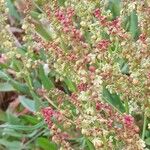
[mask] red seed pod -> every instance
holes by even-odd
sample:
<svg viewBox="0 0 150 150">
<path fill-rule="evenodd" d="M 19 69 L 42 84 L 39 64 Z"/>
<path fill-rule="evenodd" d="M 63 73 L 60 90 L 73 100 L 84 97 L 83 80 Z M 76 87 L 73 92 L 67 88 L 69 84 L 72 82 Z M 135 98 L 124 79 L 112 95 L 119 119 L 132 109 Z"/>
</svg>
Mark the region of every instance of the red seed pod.
<svg viewBox="0 0 150 150">
<path fill-rule="evenodd" d="M 93 13 L 96 18 L 99 18 L 101 16 L 101 12 L 99 8 L 98 7 L 95 11 L 94 9 L 94 13 Z"/>
<path fill-rule="evenodd" d="M 81 91 L 86 91 L 87 89 L 87 84 L 83 83 L 81 83 L 78 85 L 78 89 L 81 93 Z"/>
<path fill-rule="evenodd" d="M 91 72 L 95 72 L 96 68 L 95 66 L 89 66 L 89 71 Z"/>
<path fill-rule="evenodd" d="M 101 103 L 97 102 L 96 105 L 96 110 L 100 110 L 102 106 Z"/>
<path fill-rule="evenodd" d="M 139 133 L 140 130 L 138 126 L 137 125 L 134 129 L 135 132 L 138 133 Z"/>
</svg>

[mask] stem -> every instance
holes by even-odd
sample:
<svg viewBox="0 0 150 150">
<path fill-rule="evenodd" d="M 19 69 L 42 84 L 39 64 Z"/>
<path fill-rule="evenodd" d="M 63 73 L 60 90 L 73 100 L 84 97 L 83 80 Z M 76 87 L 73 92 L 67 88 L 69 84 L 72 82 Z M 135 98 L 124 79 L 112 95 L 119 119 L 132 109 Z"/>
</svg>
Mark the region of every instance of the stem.
<svg viewBox="0 0 150 150">
<path fill-rule="evenodd" d="M 52 105 L 52 106 L 58 110 L 60 109 L 54 104 L 52 100 L 51 100 L 46 96 L 43 97 Z M 66 119 L 67 120 L 71 123 L 75 125 L 76 125 L 73 121 L 66 117 L 65 114 L 63 114 Z"/>
<path fill-rule="evenodd" d="M 25 148 L 32 142 L 37 138 L 43 134 L 46 130 L 43 130 L 38 133 L 28 141 L 24 144 L 22 148 Z"/>
<path fill-rule="evenodd" d="M 145 136 L 146 128 L 147 121 L 147 117 L 146 113 L 144 113 L 144 117 L 143 126 L 142 136 L 142 140 L 144 140 Z"/>
<path fill-rule="evenodd" d="M 129 107 L 128 100 L 125 100 L 125 105 L 126 113 L 129 114 Z"/>
</svg>

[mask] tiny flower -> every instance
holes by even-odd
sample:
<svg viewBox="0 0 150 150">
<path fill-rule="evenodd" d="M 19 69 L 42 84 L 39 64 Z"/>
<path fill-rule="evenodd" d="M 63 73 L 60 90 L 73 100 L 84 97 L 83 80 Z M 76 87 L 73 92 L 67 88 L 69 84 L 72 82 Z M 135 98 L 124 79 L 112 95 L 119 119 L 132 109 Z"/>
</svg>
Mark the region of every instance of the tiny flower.
<svg viewBox="0 0 150 150">
<path fill-rule="evenodd" d="M 95 72 L 96 68 L 95 66 L 89 66 L 89 71 L 91 72 Z"/>
<path fill-rule="evenodd" d="M 99 18 L 101 16 L 101 12 L 100 9 L 96 8 L 98 9 L 94 10 L 94 13 L 93 13 L 96 18 Z"/>
<path fill-rule="evenodd" d="M 96 110 L 100 110 L 102 108 L 102 104 L 98 102 L 96 104 Z"/>
<path fill-rule="evenodd" d="M 5 55 L 4 54 L 0 54 L 0 64 L 4 64 L 5 63 L 7 59 Z"/>
<path fill-rule="evenodd" d="M 102 40 L 100 41 L 99 41 L 96 47 L 101 50 L 104 51 L 109 47 L 110 43 L 110 41 L 108 40 Z"/>
<path fill-rule="evenodd" d="M 146 147 L 145 140 L 144 142 L 141 138 L 139 141 L 139 145 L 141 148 L 145 148 Z"/>
<path fill-rule="evenodd" d="M 95 137 L 92 141 L 93 145 L 97 148 L 101 147 L 103 143 L 101 139 L 96 137 L 96 139 Z"/>
<path fill-rule="evenodd" d="M 82 91 L 86 91 L 87 89 L 87 84 L 83 83 L 81 83 L 77 86 L 79 91 L 81 92 Z"/>
<path fill-rule="evenodd" d="M 134 118 L 133 117 L 129 115 L 125 115 L 124 118 L 124 124 L 129 127 L 130 125 L 131 127 L 134 123 Z"/>
</svg>

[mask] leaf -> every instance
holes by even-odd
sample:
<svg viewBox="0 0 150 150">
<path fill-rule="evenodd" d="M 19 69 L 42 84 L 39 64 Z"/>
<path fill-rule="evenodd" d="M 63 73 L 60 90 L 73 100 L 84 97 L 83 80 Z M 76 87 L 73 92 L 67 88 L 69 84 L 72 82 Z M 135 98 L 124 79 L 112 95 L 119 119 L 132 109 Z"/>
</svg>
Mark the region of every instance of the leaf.
<svg viewBox="0 0 150 150">
<path fill-rule="evenodd" d="M 21 150 L 21 147 L 22 145 L 20 141 L 8 141 L 4 139 L 0 139 L 0 145 L 1 145 L 5 146 L 7 150 Z"/>
<path fill-rule="evenodd" d="M 44 150 L 57 150 L 57 145 L 54 143 L 45 138 L 41 137 L 37 138 L 36 142 L 38 146 Z"/>
<path fill-rule="evenodd" d="M 58 0 L 59 7 L 60 6 L 64 6 L 66 0 Z"/>
<path fill-rule="evenodd" d="M 146 145 L 149 145 L 150 147 L 150 137 L 146 139 L 145 140 Z"/>
<path fill-rule="evenodd" d="M 24 116 L 20 116 L 21 120 L 23 120 L 27 123 L 35 125 L 38 124 L 39 121 L 36 116 L 26 115 L 22 115 Z"/>
<path fill-rule="evenodd" d="M 42 65 L 39 67 L 39 78 L 40 78 L 43 85 L 45 89 L 49 90 L 55 87 L 53 83 L 48 77 L 45 73 Z"/>
<path fill-rule="evenodd" d="M 4 80 L 11 84 L 15 90 L 16 89 L 18 92 L 22 92 L 21 93 L 29 95 L 30 93 L 30 91 L 27 85 L 14 80 L 3 71 L 0 70 L 0 79 Z"/>
<path fill-rule="evenodd" d="M 120 67 L 120 69 L 123 75 L 124 74 L 129 75 L 129 66 L 126 60 L 123 59 L 119 59 L 121 60 L 118 60 Z"/>
<path fill-rule="evenodd" d="M 36 95 L 36 92 L 35 94 L 32 90 L 31 93 L 31 94 L 33 98 L 35 101 L 35 108 L 38 112 L 41 106 L 42 108 L 43 104 L 44 103 L 42 103 L 40 98 Z"/>
<path fill-rule="evenodd" d="M 7 117 L 7 123 L 14 124 L 15 125 L 20 123 L 20 119 L 10 111 L 9 112 L 9 108 L 6 113 Z"/>
<path fill-rule="evenodd" d="M 15 131 L 15 130 L 7 128 L 6 127 L 3 131 L 4 134 L 10 136 L 20 138 L 26 137 L 28 135 L 20 133 Z"/>
<path fill-rule="evenodd" d="M 5 121 L 6 123 L 7 119 L 7 116 L 5 112 L 1 110 L 0 111 L 0 121 Z"/>
<path fill-rule="evenodd" d="M 19 98 L 18 98 L 21 104 L 26 108 L 32 112 L 36 112 L 35 106 L 35 102 L 33 100 L 29 99 L 24 96 L 19 96 Z"/>
<path fill-rule="evenodd" d="M 86 142 L 88 149 L 89 150 L 95 150 L 95 148 L 92 142 L 87 138 L 86 137 Z"/>
<path fill-rule="evenodd" d="M 120 97 L 115 93 L 111 94 L 107 88 L 105 86 L 103 89 L 103 95 L 102 95 L 104 100 L 107 102 L 116 109 L 120 112 L 123 113 L 126 111 L 125 107 L 121 101 Z"/>
<path fill-rule="evenodd" d="M 138 22 L 138 17 L 136 13 L 136 11 L 132 11 L 130 17 L 130 26 L 129 31 L 130 31 L 133 38 L 136 39 L 139 33 Z"/>
<path fill-rule="evenodd" d="M 35 30 L 40 36 L 41 34 L 41 38 L 42 36 L 45 40 L 50 41 L 52 40 L 52 38 L 50 34 L 42 25 L 43 24 L 39 24 L 39 23 L 35 25 Z"/>
<path fill-rule="evenodd" d="M 10 78 L 6 73 L 0 70 L 0 79 L 5 80 L 9 80 Z"/>
<path fill-rule="evenodd" d="M 23 94 L 30 95 L 30 91 L 27 85 L 19 82 L 12 79 L 10 79 L 10 84 L 19 92 Z"/>
<path fill-rule="evenodd" d="M 7 0 L 6 3 L 7 1 L 7 6 L 9 9 L 9 14 L 15 18 L 16 18 L 19 22 L 21 18 L 20 15 L 17 10 L 15 6 L 14 5 L 12 0 Z"/>
<path fill-rule="evenodd" d="M 12 85 L 6 82 L 4 83 L 0 83 L 0 92 L 4 92 L 15 91 L 15 90 Z"/>
<path fill-rule="evenodd" d="M 64 81 L 66 85 L 67 85 L 69 90 L 72 92 L 76 92 L 77 88 L 76 90 L 76 86 L 75 83 L 70 80 L 71 79 L 66 78 Z"/>
<path fill-rule="evenodd" d="M 18 130 L 26 131 L 30 131 L 38 129 L 44 127 L 45 123 L 46 122 L 42 121 L 37 124 L 33 126 L 26 125 L 28 126 L 24 125 L 20 125 L 6 124 L 0 125 L 0 128 L 8 128 Z"/>
<path fill-rule="evenodd" d="M 85 39 L 87 43 L 91 44 L 91 33 L 87 30 L 85 30 L 84 35 Z"/>
<path fill-rule="evenodd" d="M 113 14 L 113 18 L 115 19 L 116 17 L 120 15 L 120 0 L 109 0 L 109 4 L 108 9 L 110 9 L 112 14 Z"/>
<path fill-rule="evenodd" d="M 36 19 L 34 20 L 39 20 L 39 17 L 40 13 L 36 11 L 31 11 L 30 13 L 32 18 Z"/>
</svg>

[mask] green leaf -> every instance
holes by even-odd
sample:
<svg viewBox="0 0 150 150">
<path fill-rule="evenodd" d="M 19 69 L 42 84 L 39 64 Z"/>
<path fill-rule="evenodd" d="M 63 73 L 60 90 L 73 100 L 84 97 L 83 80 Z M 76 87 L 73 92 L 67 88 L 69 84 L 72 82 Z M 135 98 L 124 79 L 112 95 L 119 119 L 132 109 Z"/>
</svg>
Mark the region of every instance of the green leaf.
<svg viewBox="0 0 150 150">
<path fill-rule="evenodd" d="M 129 66 L 126 60 L 122 59 L 118 60 L 120 67 L 120 71 L 121 69 L 122 74 L 124 74 L 128 75 L 129 73 Z"/>
<path fill-rule="evenodd" d="M 130 17 L 130 27 L 129 31 L 130 31 L 133 38 L 136 39 L 138 36 L 139 32 L 138 21 L 138 17 L 136 13 L 136 11 L 132 11 Z"/>
<path fill-rule="evenodd" d="M 53 83 L 48 77 L 45 73 L 42 65 L 39 67 L 39 77 L 45 89 L 49 90 L 55 87 Z"/>
<path fill-rule="evenodd" d="M 145 140 L 146 145 L 149 145 L 150 147 L 150 137 L 146 139 Z"/>
<path fill-rule="evenodd" d="M 108 9 L 110 9 L 112 14 L 113 14 L 113 18 L 115 19 L 116 17 L 120 15 L 120 0 L 109 0 L 109 4 Z"/>
<path fill-rule="evenodd" d="M 39 98 L 35 92 L 31 91 L 31 94 L 33 98 L 35 101 L 35 108 L 38 112 L 40 108 L 41 107 L 43 106 L 43 103 L 42 103 L 40 98 Z"/>
<path fill-rule="evenodd" d="M 20 15 L 17 10 L 15 6 L 14 5 L 13 1 L 11 0 L 7 0 L 6 3 L 7 1 L 7 6 L 9 9 L 9 14 L 15 18 L 16 18 L 19 22 L 21 18 Z"/>
<path fill-rule="evenodd" d="M 48 29 L 46 29 L 41 25 L 43 24 L 36 24 L 35 26 L 35 30 L 39 35 L 45 39 L 45 40 L 50 41 L 52 40 L 52 38 L 50 34 L 47 30 Z"/>
<path fill-rule="evenodd" d="M 32 112 L 36 112 L 35 106 L 35 102 L 34 101 L 30 99 L 25 97 L 26 96 L 19 96 L 19 98 L 18 98 L 21 104 L 26 108 Z"/>
<path fill-rule="evenodd" d="M 37 138 L 36 142 L 38 146 L 44 150 L 57 150 L 57 145 L 49 140 L 45 138 L 41 137 Z"/>
<path fill-rule="evenodd" d="M 7 119 L 7 116 L 5 112 L 1 110 L 0 111 L 0 121 L 5 121 L 6 123 Z"/>
<path fill-rule="evenodd" d="M 15 125 L 20 123 L 20 119 L 10 111 L 9 112 L 9 108 L 6 113 L 7 117 L 7 123 L 14 124 Z"/>
<path fill-rule="evenodd" d="M 119 96 L 115 93 L 112 93 L 112 95 L 106 87 L 104 87 L 103 90 L 103 95 L 102 95 L 104 100 L 107 102 L 116 109 L 120 112 L 123 113 L 126 111 L 125 107 L 122 102 Z"/>
<path fill-rule="evenodd" d="M 31 11 L 30 13 L 32 18 L 36 19 L 34 20 L 39 20 L 39 17 L 40 13 L 35 11 Z"/>
<path fill-rule="evenodd" d="M 59 7 L 60 6 L 64 6 L 66 0 L 58 0 Z"/>
<path fill-rule="evenodd" d="M 19 125 L 7 124 L 0 125 L 0 128 L 8 128 L 18 130 L 26 131 L 30 131 L 35 130 L 41 128 L 45 125 L 45 122 L 41 121 L 41 122 L 33 126 L 26 125 L 28 126 L 23 125 Z"/>
<path fill-rule="evenodd" d="M 30 95 L 30 91 L 27 85 L 19 82 L 12 79 L 10 79 L 10 84 L 19 92 L 23 94 L 25 94 Z"/>
<path fill-rule="evenodd" d="M 64 81 L 68 88 L 71 92 L 76 92 L 77 88 L 76 90 L 76 86 L 74 82 L 73 82 L 68 78 L 67 77 Z"/>
<path fill-rule="evenodd" d="M 35 125 L 38 124 L 39 121 L 36 116 L 26 115 L 22 115 L 24 116 L 20 116 L 20 119 L 25 121 L 26 123 Z"/>
<path fill-rule="evenodd" d="M 95 150 L 95 148 L 92 142 L 87 138 L 86 137 L 86 142 L 88 149 L 89 150 Z"/>
<path fill-rule="evenodd" d="M 4 80 L 11 84 L 15 90 L 16 89 L 18 92 L 22 92 L 21 93 L 29 95 L 30 93 L 30 91 L 27 85 L 14 80 L 4 72 L 0 70 L 0 79 Z"/>
<path fill-rule="evenodd" d="M 6 136 L 7 135 L 13 137 L 21 138 L 26 137 L 26 134 L 23 134 L 16 131 L 12 129 L 6 128 L 3 130 L 3 134 L 4 132 Z"/>
<path fill-rule="evenodd" d="M 0 92 L 4 92 L 15 91 L 15 90 L 12 85 L 7 82 L 3 83 L 0 83 Z"/>
<path fill-rule="evenodd" d="M 0 145 L 1 145 L 5 146 L 7 150 L 21 150 L 21 147 L 22 145 L 20 141 L 8 141 L 4 139 L 0 139 Z"/>
<path fill-rule="evenodd" d="M 5 80 L 9 80 L 10 78 L 6 73 L 0 70 L 0 79 Z"/>
</svg>

